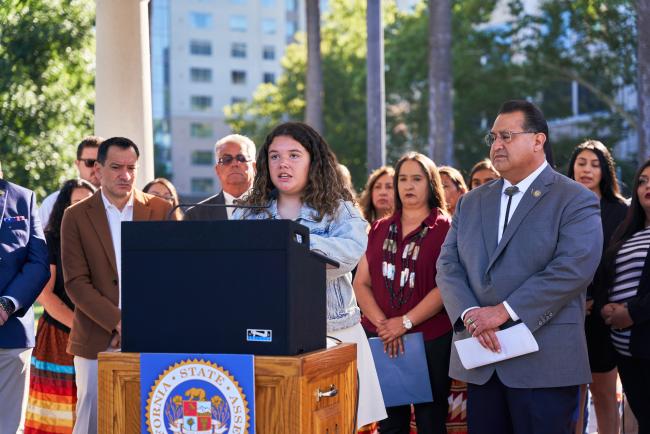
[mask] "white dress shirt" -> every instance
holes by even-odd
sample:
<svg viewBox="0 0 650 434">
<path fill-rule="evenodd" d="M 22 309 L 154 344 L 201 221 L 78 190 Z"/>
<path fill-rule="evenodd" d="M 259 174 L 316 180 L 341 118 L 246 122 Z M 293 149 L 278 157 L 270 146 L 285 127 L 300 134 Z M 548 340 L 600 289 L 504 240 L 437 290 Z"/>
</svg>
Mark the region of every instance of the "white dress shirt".
<svg viewBox="0 0 650 434">
<path fill-rule="evenodd" d="M 223 192 L 224 196 L 224 201 L 226 205 L 233 205 L 235 200 L 239 200 L 246 196 L 250 191 L 251 190 L 248 190 L 238 197 L 235 197 L 231 195 L 224 190 Z M 229 220 L 233 219 L 232 218 L 232 215 L 235 208 L 236 207 L 226 207 L 227 215 Z"/>
<path fill-rule="evenodd" d="M 513 194 L 508 217 L 508 221 L 509 223 L 516 209 L 527 190 L 536 178 L 540 175 L 543 170 L 547 167 L 548 164 L 545 159 L 542 164 L 532 173 L 518 183 L 514 185 L 518 187 L 517 193 Z M 514 184 L 504 178 L 504 182 L 502 188 L 498 226 L 498 235 L 497 242 L 499 243 L 502 237 L 506 211 L 509 197 L 505 193 L 506 189 Z M 519 317 L 509 305 L 506 300 L 502 302 L 506 310 L 513 321 L 518 321 Z M 470 310 L 480 307 L 478 306 L 472 306 L 464 311 L 461 315 L 463 322 L 466 314 Z"/>
<path fill-rule="evenodd" d="M 121 221 L 133 221 L 133 205 L 134 197 L 133 192 L 127 203 L 121 211 L 108 200 L 102 191 L 101 195 L 104 205 L 111 235 L 114 250 L 119 282 L 118 288 L 119 292 L 118 306 L 121 310 Z"/>
</svg>

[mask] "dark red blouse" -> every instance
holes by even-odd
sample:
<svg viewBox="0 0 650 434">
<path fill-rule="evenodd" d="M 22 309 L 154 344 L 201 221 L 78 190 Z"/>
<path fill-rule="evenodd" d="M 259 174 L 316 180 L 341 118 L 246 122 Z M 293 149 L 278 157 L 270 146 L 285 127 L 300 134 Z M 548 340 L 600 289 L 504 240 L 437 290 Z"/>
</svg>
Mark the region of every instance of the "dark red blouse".
<svg viewBox="0 0 650 434">
<path fill-rule="evenodd" d="M 369 269 L 373 294 L 379 306 L 388 318 L 404 315 L 417 305 L 436 285 L 436 262 L 440 253 L 443 242 L 450 227 L 450 219 L 435 208 L 422 223 L 430 228 L 422 241 L 415 266 L 415 280 L 413 293 L 405 304 L 397 309 L 391 306 L 391 298 L 382 273 L 382 263 L 384 259 L 383 244 L 388 235 L 389 228 L 392 223 L 397 223 L 397 250 L 395 256 L 395 277 L 393 284 L 395 292 L 399 291 L 400 281 L 399 277 L 402 270 L 401 258 L 405 246 L 415 238 L 421 228 L 420 226 L 402 240 L 401 211 L 397 212 L 391 216 L 374 223 L 368 236 L 368 244 L 366 253 Z M 431 340 L 445 334 L 451 330 L 451 324 L 445 309 L 423 323 L 413 327 L 411 332 L 422 332 L 425 341 Z M 376 333 L 376 327 L 365 316 L 361 319 L 363 327 L 369 332 Z"/>
</svg>

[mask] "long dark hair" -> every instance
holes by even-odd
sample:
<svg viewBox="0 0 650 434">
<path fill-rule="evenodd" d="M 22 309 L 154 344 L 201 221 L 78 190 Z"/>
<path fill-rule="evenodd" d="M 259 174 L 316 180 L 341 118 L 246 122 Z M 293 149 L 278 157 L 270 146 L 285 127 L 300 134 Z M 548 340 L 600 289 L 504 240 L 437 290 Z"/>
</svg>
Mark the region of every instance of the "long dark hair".
<svg viewBox="0 0 650 434">
<path fill-rule="evenodd" d="M 310 156 L 310 163 L 307 186 L 302 197 L 303 202 L 316 211 L 315 219 L 319 221 L 327 215 L 335 215 L 339 207 L 341 200 L 355 202 L 338 167 L 337 158 L 324 138 L 315 130 L 307 124 L 300 122 L 288 122 L 276 126 L 268 135 L 258 154 L 256 164 L 257 171 L 254 180 L 252 190 L 243 203 L 247 205 L 266 206 L 274 196 L 273 191 L 275 187 L 272 182 L 268 165 L 268 154 L 270 145 L 275 138 L 281 136 L 289 136 L 301 144 L 308 152 Z M 251 210 L 255 213 L 263 212 Z"/>
<path fill-rule="evenodd" d="M 634 185 L 632 191 L 631 203 L 625 219 L 618 227 L 614 233 L 609 247 L 605 253 L 604 266 L 606 281 L 611 283 L 615 274 L 615 261 L 617 253 L 625 242 L 633 235 L 645 227 L 647 218 L 645 211 L 640 203 L 638 195 L 639 179 L 643 171 L 650 166 L 650 160 L 647 160 L 638 170 L 634 178 Z"/>
<path fill-rule="evenodd" d="M 359 203 L 365 218 L 369 223 L 373 223 L 378 217 L 377 212 L 372 201 L 372 192 L 378 179 L 385 175 L 389 175 L 392 179 L 394 176 L 394 169 L 389 166 L 381 166 L 370 174 L 364 189 L 360 196 Z"/>
<path fill-rule="evenodd" d="M 395 167 L 394 185 L 395 197 L 395 210 L 402 210 L 403 205 L 398 191 L 399 176 L 402 165 L 407 161 L 416 161 L 421 167 L 423 172 L 427 178 L 429 190 L 428 199 L 428 207 L 432 210 L 436 208 L 440 209 L 443 213 L 447 214 L 447 206 L 438 169 L 433 161 L 423 154 L 416 152 L 409 152 L 400 158 Z"/>
<path fill-rule="evenodd" d="M 615 170 L 615 163 L 611 154 L 607 148 L 602 142 L 595 140 L 588 140 L 576 146 L 570 159 L 569 163 L 567 176 L 575 180 L 574 166 L 578 156 L 582 152 L 586 150 L 593 152 L 598 158 L 601 170 L 601 179 L 599 183 L 599 187 L 603 198 L 609 201 L 616 202 L 624 202 L 624 198 L 621 196 Z"/>
<path fill-rule="evenodd" d="M 92 193 L 95 193 L 96 189 L 91 183 L 82 179 L 72 179 L 64 182 L 57 198 L 55 202 L 47 224 L 44 231 L 54 238 L 59 240 L 60 234 L 61 224 L 65 210 L 71 205 L 71 199 L 73 191 L 77 188 L 84 188 L 88 190 Z"/>
<path fill-rule="evenodd" d="M 473 179 L 476 172 L 483 170 L 487 170 L 493 173 L 498 178 L 501 176 L 494 166 L 489 158 L 485 158 L 475 164 L 472 168 L 470 172 L 469 181 L 469 187 L 468 185 L 469 190 L 473 190 Z"/>
</svg>

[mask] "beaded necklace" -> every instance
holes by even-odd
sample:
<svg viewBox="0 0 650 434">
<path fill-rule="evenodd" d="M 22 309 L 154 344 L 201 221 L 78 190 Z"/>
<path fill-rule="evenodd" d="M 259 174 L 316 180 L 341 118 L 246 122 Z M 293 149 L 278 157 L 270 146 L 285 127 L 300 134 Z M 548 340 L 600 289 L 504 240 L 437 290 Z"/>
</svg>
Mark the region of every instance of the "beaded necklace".
<svg viewBox="0 0 650 434">
<path fill-rule="evenodd" d="M 394 287 L 395 269 L 397 246 L 397 235 L 398 231 L 396 223 L 392 223 L 389 227 L 388 235 L 383 244 L 383 253 L 382 272 L 384 279 L 386 288 L 389 292 L 391 297 L 391 307 L 398 309 L 408 302 L 413 293 L 415 285 L 415 267 L 419 254 L 421 244 L 429 229 L 428 226 L 423 225 L 419 232 L 410 238 L 410 241 L 405 246 L 400 259 L 401 268 L 399 290 L 395 292 Z M 405 291 L 408 283 L 408 292 Z"/>
</svg>

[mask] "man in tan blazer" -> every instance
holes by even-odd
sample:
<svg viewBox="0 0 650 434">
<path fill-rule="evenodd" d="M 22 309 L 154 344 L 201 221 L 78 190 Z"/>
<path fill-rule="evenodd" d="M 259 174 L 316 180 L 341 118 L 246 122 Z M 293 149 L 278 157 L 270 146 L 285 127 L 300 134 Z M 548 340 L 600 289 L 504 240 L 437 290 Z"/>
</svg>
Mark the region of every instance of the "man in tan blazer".
<svg viewBox="0 0 650 434">
<path fill-rule="evenodd" d="M 120 288 L 121 264 L 121 222 L 136 220 L 166 220 L 171 207 L 165 200 L 144 193 L 134 188 L 139 151 L 135 143 L 126 138 L 115 137 L 104 141 L 99 147 L 96 170 L 102 188 L 91 197 L 69 208 L 65 213 L 62 224 L 62 264 L 66 290 L 75 305 L 73 321 L 67 349 L 74 357 L 77 391 L 77 416 L 73 433 L 93 434 L 97 432 L 97 354 L 102 351 L 119 348 L 121 332 L 121 311 Z"/>
</svg>

